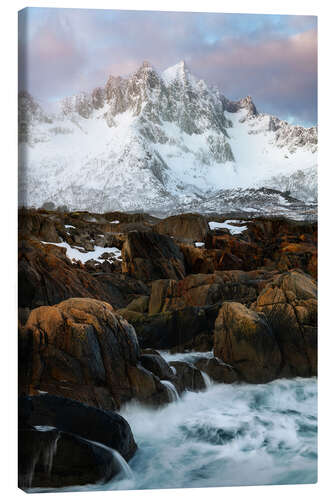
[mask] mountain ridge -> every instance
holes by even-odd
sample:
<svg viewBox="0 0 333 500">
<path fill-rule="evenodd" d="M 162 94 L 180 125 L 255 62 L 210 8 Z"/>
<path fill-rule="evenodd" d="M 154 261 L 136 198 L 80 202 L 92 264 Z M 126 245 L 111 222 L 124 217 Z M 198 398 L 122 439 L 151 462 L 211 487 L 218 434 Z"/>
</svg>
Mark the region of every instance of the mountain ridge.
<svg viewBox="0 0 333 500">
<path fill-rule="evenodd" d="M 298 180 L 294 173 L 300 170 L 312 178 L 316 169 L 317 127 L 306 128 L 289 124 L 285 121 L 258 111 L 250 95 L 238 101 L 230 101 L 216 88 L 195 77 L 183 61 L 160 74 L 146 61 L 127 78 L 110 76 L 105 86 L 95 88 L 91 93 L 83 92 L 61 100 L 57 113 L 48 113 L 26 92 L 19 94 L 19 170 L 20 174 L 19 205 L 40 206 L 47 201 L 74 209 L 91 209 L 96 211 L 141 209 L 152 210 L 175 205 L 180 206 L 208 197 L 224 189 L 263 187 L 277 188 L 288 185 L 288 177 L 294 176 L 290 186 L 305 201 L 316 200 L 316 185 L 312 181 L 312 188 L 307 192 L 294 188 Z"/>
</svg>

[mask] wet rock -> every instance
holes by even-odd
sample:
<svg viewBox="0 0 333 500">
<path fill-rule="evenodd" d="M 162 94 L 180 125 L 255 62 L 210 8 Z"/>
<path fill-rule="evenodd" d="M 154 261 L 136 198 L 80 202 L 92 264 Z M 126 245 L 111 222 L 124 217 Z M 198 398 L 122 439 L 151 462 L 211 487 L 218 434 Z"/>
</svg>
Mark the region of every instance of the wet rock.
<svg viewBox="0 0 333 500">
<path fill-rule="evenodd" d="M 97 443 L 86 441 L 78 436 L 55 430 L 42 432 L 32 429 L 19 430 L 18 461 L 19 465 L 18 478 L 19 487 L 24 490 L 32 488 L 57 488 L 99 483 L 102 484 L 109 481 L 121 471 L 121 467 L 113 452 Z"/>
<path fill-rule="evenodd" d="M 225 363 L 219 358 L 214 357 L 209 359 L 205 358 L 200 359 L 195 362 L 195 366 L 200 370 L 207 374 L 213 381 L 220 383 L 233 383 L 238 381 L 239 377 L 237 373 L 231 365 Z"/>
<path fill-rule="evenodd" d="M 171 380 L 174 378 L 174 374 L 169 365 L 164 359 L 163 357 L 158 354 L 142 354 L 140 357 L 140 361 L 143 367 L 155 374 L 159 379 L 164 380 Z"/>
<path fill-rule="evenodd" d="M 264 316 L 250 310 L 245 306 L 236 302 L 225 302 L 221 307 L 215 324 L 214 345 L 214 355 L 229 364 L 233 366 L 243 380 L 252 383 L 258 383 L 267 382 L 276 378 L 280 368 L 281 360 L 281 355 L 279 347 L 274 335 L 269 325 Z"/>
<path fill-rule="evenodd" d="M 85 439 L 98 442 L 116 450 L 128 461 L 134 454 L 137 448 L 129 425 L 125 419 L 118 414 L 112 411 L 105 411 L 99 408 L 92 407 L 74 400 L 48 394 L 43 395 L 20 397 L 18 406 L 19 414 L 19 429 L 38 427 L 39 426 L 55 427 L 59 431 L 78 435 Z"/>
<path fill-rule="evenodd" d="M 186 390 L 192 391 L 196 391 L 205 390 L 206 386 L 204 379 L 200 370 L 193 365 L 189 363 L 181 361 L 175 361 L 170 363 L 170 366 L 173 366 L 175 368 L 176 372 L 173 382 L 179 394 L 180 394 Z"/>
</svg>

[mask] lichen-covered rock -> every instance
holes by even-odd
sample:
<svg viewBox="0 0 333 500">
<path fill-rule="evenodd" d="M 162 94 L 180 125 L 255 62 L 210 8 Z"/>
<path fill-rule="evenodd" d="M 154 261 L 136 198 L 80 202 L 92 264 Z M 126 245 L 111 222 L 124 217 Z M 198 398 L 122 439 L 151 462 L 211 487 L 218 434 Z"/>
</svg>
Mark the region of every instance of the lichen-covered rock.
<svg viewBox="0 0 333 500">
<path fill-rule="evenodd" d="M 182 280 L 157 280 L 152 282 L 151 287 L 151 292 L 149 304 L 149 313 L 154 314 L 170 310 L 174 310 L 192 306 L 209 306 L 227 300 L 232 300 L 248 304 L 251 304 L 256 298 L 262 283 L 268 281 L 265 272 L 261 273 L 253 274 L 240 271 L 217 271 L 212 274 L 195 274 L 187 276 Z"/>
<path fill-rule="evenodd" d="M 277 340 L 282 354 L 283 364 L 283 373 L 287 376 L 307 376 L 316 375 L 317 371 L 317 284 L 312 277 L 298 269 L 281 274 L 274 279 L 262 290 L 252 308 L 264 314 Z"/>
<path fill-rule="evenodd" d="M 118 408 L 122 402 L 135 398 L 150 404 L 162 401 L 166 394 L 165 388 L 152 373 L 140 366 L 139 361 L 140 352 L 134 328 L 123 319 L 115 315 L 113 309 L 108 303 L 92 299 L 76 299 L 68 300 L 54 306 L 46 306 L 34 309 L 30 315 L 20 337 L 25 352 L 29 354 L 29 358 L 26 362 L 26 376 L 22 383 L 21 392 L 36 394 L 40 390 L 85 402 L 90 405 L 110 409 Z"/>
<path fill-rule="evenodd" d="M 214 343 L 214 355 L 229 364 L 233 366 L 243 380 L 252 383 L 256 383 L 267 382 L 274 379 L 279 372 L 281 363 L 281 353 L 277 342 L 271 329 L 264 316 L 250 310 L 245 306 L 236 302 L 225 302 L 221 307 L 215 324 Z"/>
</svg>

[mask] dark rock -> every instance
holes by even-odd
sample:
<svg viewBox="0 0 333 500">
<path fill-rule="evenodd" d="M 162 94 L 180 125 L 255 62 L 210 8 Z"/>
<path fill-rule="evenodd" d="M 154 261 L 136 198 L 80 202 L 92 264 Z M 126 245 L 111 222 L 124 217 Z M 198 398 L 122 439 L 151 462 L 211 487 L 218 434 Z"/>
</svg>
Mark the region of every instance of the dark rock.
<svg viewBox="0 0 333 500">
<path fill-rule="evenodd" d="M 133 456 L 137 448 L 129 425 L 125 419 L 115 412 L 107 411 L 80 403 L 74 400 L 48 394 L 39 396 L 20 397 L 18 406 L 19 414 L 19 429 L 27 429 L 36 426 L 42 426 L 55 427 L 59 431 L 77 435 L 91 441 L 96 441 L 118 451 L 127 462 Z"/>
<path fill-rule="evenodd" d="M 206 373 L 213 381 L 221 383 L 231 383 L 238 382 L 239 378 L 237 373 L 232 366 L 225 363 L 220 359 L 215 357 L 213 358 L 201 358 L 195 362 L 195 366 L 200 370 Z"/>
<path fill-rule="evenodd" d="M 116 311 L 120 314 L 135 328 L 141 348 L 168 349 L 179 350 L 181 353 L 184 349 L 201 350 L 200 343 L 200 339 L 204 338 L 205 350 L 212 348 L 214 323 L 218 313 L 220 305 L 202 307 L 188 307 L 183 309 L 161 313 L 153 315 L 147 315 L 123 309 Z M 207 339 L 210 339 L 209 348 L 207 349 Z"/>
<path fill-rule="evenodd" d="M 173 382 L 176 387 L 179 394 L 180 394 L 186 390 L 192 391 L 196 391 L 205 390 L 206 386 L 204 379 L 200 370 L 193 365 L 189 363 L 181 361 L 175 361 L 170 363 L 170 366 L 172 366 L 176 369 L 176 373 Z"/>
<path fill-rule="evenodd" d="M 140 361 L 143 367 L 155 374 L 159 379 L 164 380 L 171 380 L 175 377 L 169 365 L 162 356 L 154 354 L 142 354 L 140 357 Z"/>
<path fill-rule="evenodd" d="M 142 232 L 134 231 L 128 233 L 124 242 L 122 249 L 122 270 L 131 276 L 143 281 L 149 281 L 162 278 L 181 279 L 185 277 L 185 272 L 184 257 L 178 246 L 169 237 L 152 232 Z"/>
<path fill-rule="evenodd" d="M 33 238 L 44 241 L 49 242 L 60 242 L 61 240 L 59 236 L 57 231 L 57 227 L 59 224 L 55 221 L 43 214 L 33 210 L 23 210 L 25 209 L 19 211 L 18 223 L 18 227 L 20 238 L 23 239 L 27 238 L 29 239 Z"/>
<path fill-rule="evenodd" d="M 42 432 L 32 429 L 19 430 L 19 442 L 18 453 L 19 469 L 18 473 L 19 487 L 24 490 L 32 488 L 58 488 L 108 482 L 116 475 L 121 472 L 121 467 L 112 450 L 99 444 L 87 441 L 78 436 L 54 430 Z"/>
</svg>

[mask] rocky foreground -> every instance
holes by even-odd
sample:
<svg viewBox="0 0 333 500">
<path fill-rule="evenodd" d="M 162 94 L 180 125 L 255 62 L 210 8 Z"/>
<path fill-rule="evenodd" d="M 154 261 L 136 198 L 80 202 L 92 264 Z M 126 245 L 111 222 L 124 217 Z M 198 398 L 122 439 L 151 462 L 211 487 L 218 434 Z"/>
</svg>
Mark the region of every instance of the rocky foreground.
<svg viewBox="0 0 333 500">
<path fill-rule="evenodd" d="M 317 374 L 317 222 L 291 221 L 283 218 L 227 220 L 223 217 L 186 214 L 160 219 L 144 214 L 74 212 L 70 213 L 32 209 L 19 211 L 19 484 L 23 489 L 68 486 L 109 481 L 134 454 L 137 447 L 129 425 L 117 412 L 124 403 L 134 399 L 152 407 L 168 404 L 174 392 L 199 391 L 205 388 L 205 374 L 219 383 L 265 383 L 281 377 L 309 377 Z M 166 363 L 159 350 L 176 352 L 213 350 L 214 357 L 199 357 L 194 364 L 180 362 Z"/>
</svg>

